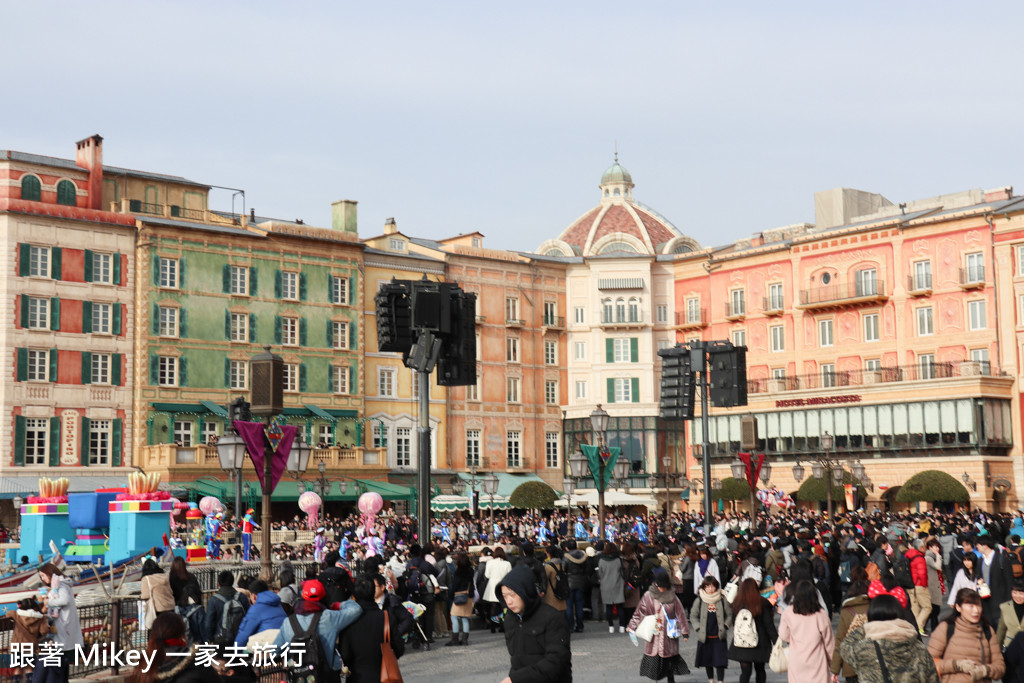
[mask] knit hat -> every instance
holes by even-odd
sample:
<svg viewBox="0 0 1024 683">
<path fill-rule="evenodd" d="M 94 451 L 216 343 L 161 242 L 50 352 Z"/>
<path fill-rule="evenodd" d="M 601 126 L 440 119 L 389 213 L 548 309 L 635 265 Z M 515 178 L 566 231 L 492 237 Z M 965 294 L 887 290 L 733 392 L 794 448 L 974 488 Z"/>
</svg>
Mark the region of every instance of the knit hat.
<svg viewBox="0 0 1024 683">
<path fill-rule="evenodd" d="M 667 589 L 671 587 L 670 577 L 665 569 L 661 567 L 658 567 L 653 570 L 654 584 L 661 589 Z"/>
</svg>

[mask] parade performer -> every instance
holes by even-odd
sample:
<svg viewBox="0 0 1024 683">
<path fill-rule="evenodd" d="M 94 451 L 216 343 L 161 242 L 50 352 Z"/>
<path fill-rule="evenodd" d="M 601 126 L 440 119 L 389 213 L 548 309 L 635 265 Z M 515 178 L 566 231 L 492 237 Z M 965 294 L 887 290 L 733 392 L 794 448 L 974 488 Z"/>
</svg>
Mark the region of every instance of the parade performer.
<svg viewBox="0 0 1024 683">
<path fill-rule="evenodd" d="M 547 525 L 543 520 L 537 527 L 537 537 L 538 543 L 542 544 L 546 544 L 549 540 L 549 533 Z"/>
<path fill-rule="evenodd" d="M 353 532 L 350 530 L 346 530 L 341 540 L 339 545 L 339 549 L 341 557 L 346 559 L 348 558 L 351 544 L 349 537 Z"/>
<path fill-rule="evenodd" d="M 206 526 L 207 552 L 211 559 L 220 559 L 221 542 L 220 535 L 222 525 L 223 513 L 219 512 L 212 515 L 208 515 L 205 520 Z"/>
<path fill-rule="evenodd" d="M 372 557 L 383 552 L 384 548 L 383 540 L 378 536 L 375 529 L 365 530 L 365 536 L 361 539 L 361 543 L 365 548 L 365 554 L 367 558 Z"/>
<path fill-rule="evenodd" d="M 242 524 L 243 558 L 246 562 L 251 559 L 252 534 L 254 529 L 260 529 L 260 527 L 255 521 L 253 516 L 254 508 L 249 508 L 243 518 Z"/>
<path fill-rule="evenodd" d="M 443 542 L 450 544 L 452 540 L 451 537 L 451 533 L 447 521 L 443 521 L 441 524 L 441 537 Z"/>
<path fill-rule="evenodd" d="M 641 517 L 637 516 L 631 532 L 636 536 L 639 542 L 646 543 L 648 542 L 648 526 L 643 522 Z"/>
<path fill-rule="evenodd" d="M 325 532 L 325 528 L 321 526 L 317 528 L 313 542 L 314 552 L 314 560 L 318 563 L 323 563 L 326 545 Z"/>
<path fill-rule="evenodd" d="M 614 524 L 606 524 L 605 533 L 607 541 L 612 542 L 616 540 L 617 531 L 614 526 Z"/>
<path fill-rule="evenodd" d="M 574 535 L 576 540 L 586 540 L 590 538 L 582 518 L 577 518 L 575 525 L 574 531 Z"/>
</svg>

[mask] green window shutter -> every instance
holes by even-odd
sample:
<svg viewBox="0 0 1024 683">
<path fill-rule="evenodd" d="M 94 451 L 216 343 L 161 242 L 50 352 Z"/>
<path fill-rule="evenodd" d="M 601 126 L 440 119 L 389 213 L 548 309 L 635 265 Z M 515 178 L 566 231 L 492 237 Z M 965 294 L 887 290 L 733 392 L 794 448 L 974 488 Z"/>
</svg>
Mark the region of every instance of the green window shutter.
<svg viewBox="0 0 1024 683">
<path fill-rule="evenodd" d="M 57 186 L 57 203 L 61 205 L 72 206 L 76 206 L 77 202 L 77 193 L 75 184 L 67 180 L 61 180 Z"/>
<path fill-rule="evenodd" d="M 638 338 L 634 337 L 630 339 L 630 358 L 632 363 L 638 362 Z"/>
<path fill-rule="evenodd" d="M 231 361 L 229 358 L 225 358 L 224 363 L 224 385 L 226 388 L 230 388 L 231 366 Z"/>
<path fill-rule="evenodd" d="M 349 305 L 355 305 L 356 301 L 356 278 L 352 277 L 349 280 L 348 292 L 349 296 Z"/>
<path fill-rule="evenodd" d="M 307 278 L 305 273 L 299 273 L 299 300 L 304 302 L 307 298 Z"/>
<path fill-rule="evenodd" d="M 610 363 L 614 362 L 614 355 L 613 340 L 609 338 L 610 339 L 606 339 L 606 362 Z"/>
<path fill-rule="evenodd" d="M 91 384 L 91 352 L 81 352 L 81 384 Z"/>
<path fill-rule="evenodd" d="M 299 366 L 299 388 L 300 392 L 308 392 L 307 381 L 307 371 L 306 364 L 302 363 Z"/>
<path fill-rule="evenodd" d="M 274 296 L 276 299 L 280 299 L 282 294 L 282 280 L 283 278 L 281 270 L 275 270 L 274 281 Z"/>
<path fill-rule="evenodd" d="M 615 396 L 614 379 L 609 377 L 606 381 L 607 395 L 607 403 L 611 404 L 615 402 Z"/>
<path fill-rule="evenodd" d="M 60 440 L 59 436 L 60 428 L 60 419 L 57 417 L 51 417 L 49 421 L 49 444 L 48 449 L 49 465 L 53 467 L 59 466 L 59 460 Z"/>
<path fill-rule="evenodd" d="M 225 340 L 231 340 L 231 325 L 232 315 L 230 311 L 225 310 Z"/>
<path fill-rule="evenodd" d="M 158 385 L 159 381 L 159 357 L 155 355 L 150 355 L 150 384 L 154 386 Z"/>
<path fill-rule="evenodd" d="M 122 466 L 122 446 L 123 434 L 122 419 L 118 418 L 112 421 L 111 448 L 111 459 L 113 466 L 118 467 Z"/>
<path fill-rule="evenodd" d="M 122 336 L 122 312 L 123 304 L 115 303 L 112 307 L 112 331 L 115 336 Z"/>
<path fill-rule="evenodd" d="M 84 250 L 83 271 L 83 277 L 85 282 L 93 282 L 93 252 L 90 250 Z M 115 284 L 117 284 L 116 279 L 115 280 Z"/>
<path fill-rule="evenodd" d="M 631 400 L 634 404 L 639 402 L 639 378 L 635 378 L 631 378 Z"/>
<path fill-rule="evenodd" d="M 15 466 L 25 466 L 26 417 L 18 415 L 15 418 L 15 432 L 14 455 L 14 462 Z"/>
<path fill-rule="evenodd" d="M 21 188 L 21 199 L 33 201 L 41 201 L 41 184 L 40 179 L 34 176 L 26 175 L 22 177 Z"/>
<path fill-rule="evenodd" d="M 187 310 L 184 308 L 179 308 L 179 321 L 178 338 L 187 338 Z"/>
<path fill-rule="evenodd" d="M 249 267 L 249 292 L 250 296 L 257 296 L 257 269 L 254 267 Z"/>
<path fill-rule="evenodd" d="M 353 350 L 357 349 L 357 341 L 358 331 L 356 321 L 352 320 L 348 321 L 349 339 L 349 348 Z"/>
<path fill-rule="evenodd" d="M 60 299 L 56 297 L 51 298 L 50 315 L 50 330 L 60 331 Z"/>
<path fill-rule="evenodd" d="M 333 334 L 333 321 L 328 319 L 326 322 L 326 338 L 327 348 L 333 348 L 334 343 Z"/>
<path fill-rule="evenodd" d="M 19 244 L 19 276 L 26 277 L 30 275 L 30 245 L 22 243 L 23 244 Z"/>
<path fill-rule="evenodd" d="M 187 358 L 181 357 L 178 361 L 178 387 L 184 387 L 188 386 L 187 375 Z"/>
<path fill-rule="evenodd" d="M 112 280 L 113 284 L 118 286 L 122 284 L 121 277 L 121 260 L 122 256 L 119 252 L 112 255 Z"/>
<path fill-rule="evenodd" d="M 89 466 L 90 462 L 90 419 L 82 417 L 81 421 L 80 456 L 81 466 Z"/>
<path fill-rule="evenodd" d="M 88 301 L 83 301 L 82 308 L 82 332 L 87 334 L 92 332 L 92 302 Z"/>
<path fill-rule="evenodd" d="M 113 386 L 122 386 L 122 364 L 124 361 L 124 354 L 112 354 L 111 361 L 112 366 L 111 371 L 112 371 L 111 382 Z"/>
<path fill-rule="evenodd" d="M 334 382 L 333 377 L 335 372 L 341 369 L 330 365 L 328 366 L 327 381 L 327 393 L 333 393 L 334 389 Z"/>
<path fill-rule="evenodd" d="M 334 304 L 341 303 L 336 300 L 335 294 L 335 290 L 334 286 L 335 276 L 328 274 L 327 277 L 327 285 L 328 299 L 329 303 Z"/>
<path fill-rule="evenodd" d="M 299 345 L 304 347 L 307 346 L 307 322 L 305 318 L 299 318 Z"/>
<path fill-rule="evenodd" d="M 274 322 L 274 344 L 282 344 L 282 320 L 280 316 L 275 315 Z"/>
<path fill-rule="evenodd" d="M 28 298 L 24 295 L 19 295 L 20 307 L 20 323 L 22 328 L 28 328 L 29 321 Z"/>
<path fill-rule="evenodd" d="M 58 380 L 59 358 L 59 353 L 57 349 L 51 349 L 49 352 L 49 376 L 50 382 L 56 383 Z"/>
<path fill-rule="evenodd" d="M 152 261 L 152 272 L 153 284 L 159 287 L 160 281 L 160 257 L 154 253 Z"/>
<path fill-rule="evenodd" d="M 16 351 L 16 381 L 27 381 L 28 350 L 24 348 L 18 348 Z"/>
<path fill-rule="evenodd" d="M 353 366 L 349 366 L 349 394 L 353 395 L 357 393 L 357 369 Z"/>
<path fill-rule="evenodd" d="M 53 247 L 51 250 L 51 278 L 58 280 L 62 280 L 62 249 L 58 247 Z"/>
<path fill-rule="evenodd" d="M 178 260 L 178 268 L 179 280 L 178 285 L 179 289 L 184 289 L 186 285 L 186 281 L 185 277 L 186 271 L 186 259 L 184 256 L 180 256 Z"/>
<path fill-rule="evenodd" d="M 223 293 L 231 293 L 231 265 L 225 264 L 222 268 L 222 281 Z"/>
<path fill-rule="evenodd" d="M 160 308 L 158 304 L 153 304 L 152 325 L 152 335 L 159 335 L 159 310 Z"/>
<path fill-rule="evenodd" d="M 249 317 L 249 341 L 252 343 L 256 342 L 257 337 L 256 330 L 256 314 L 250 312 Z"/>
</svg>

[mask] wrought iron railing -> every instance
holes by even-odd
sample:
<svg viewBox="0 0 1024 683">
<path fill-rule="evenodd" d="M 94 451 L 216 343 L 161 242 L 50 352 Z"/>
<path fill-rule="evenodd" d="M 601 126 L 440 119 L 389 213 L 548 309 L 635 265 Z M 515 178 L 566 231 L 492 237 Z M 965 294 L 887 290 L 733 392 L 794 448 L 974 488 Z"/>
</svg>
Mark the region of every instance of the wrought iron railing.
<svg viewBox="0 0 1024 683">
<path fill-rule="evenodd" d="M 748 393 L 767 393 L 836 387 L 861 386 L 884 383 L 983 376 L 998 376 L 1003 374 L 988 361 L 947 361 L 938 363 L 883 367 L 872 370 L 854 370 L 807 374 L 782 378 L 772 378 L 748 380 Z"/>
</svg>

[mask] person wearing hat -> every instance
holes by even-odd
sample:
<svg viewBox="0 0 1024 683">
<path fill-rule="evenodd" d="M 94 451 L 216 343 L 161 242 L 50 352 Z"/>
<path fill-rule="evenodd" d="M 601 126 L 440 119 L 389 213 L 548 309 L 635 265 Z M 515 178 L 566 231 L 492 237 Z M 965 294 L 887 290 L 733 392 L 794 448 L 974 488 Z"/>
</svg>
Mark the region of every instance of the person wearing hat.
<svg viewBox="0 0 1024 683">
<path fill-rule="evenodd" d="M 1011 600 L 1000 604 L 1000 621 L 996 632 L 997 640 L 1001 647 L 1007 648 L 1024 626 L 1024 576 L 1013 580 L 1011 592 Z"/>
<path fill-rule="evenodd" d="M 243 559 L 248 562 L 251 558 L 252 534 L 254 529 L 260 529 L 259 525 L 254 521 L 254 508 L 248 508 L 242 522 Z"/>
<path fill-rule="evenodd" d="M 675 677 L 689 674 L 689 669 L 679 653 L 679 635 L 688 640 L 690 630 L 685 611 L 672 586 L 671 580 L 665 568 L 659 567 L 653 571 L 653 580 L 649 588 L 641 598 L 627 627 L 628 632 L 634 632 L 645 616 L 654 615 L 657 619 L 658 626 L 653 638 L 645 644 L 644 653 L 639 670 L 640 675 L 656 681 L 667 677 L 668 683 L 674 683 Z M 667 620 L 676 620 L 680 634 L 669 633 Z"/>
<path fill-rule="evenodd" d="M 318 563 L 323 563 L 326 544 L 325 533 L 325 528 L 321 526 L 316 530 L 316 534 L 313 540 L 314 554 L 314 561 Z"/>
<path fill-rule="evenodd" d="M 333 681 L 339 681 L 342 662 L 337 652 L 336 643 L 341 632 L 360 617 L 364 609 L 354 600 L 343 600 L 337 610 L 327 609 L 324 603 L 326 592 L 324 585 L 318 579 L 310 579 L 303 582 L 301 598 L 295 605 L 294 613 L 284 620 L 274 641 L 275 648 L 279 651 L 294 638 L 296 633 L 305 631 L 314 619 L 318 620 L 317 631 L 324 654 L 329 660 L 331 669 L 336 675 Z"/>
<path fill-rule="evenodd" d="M 501 683 L 572 683 L 570 636 L 564 613 L 543 602 L 538 592 L 532 571 L 524 565 L 518 565 L 505 575 L 497 585 L 496 595 L 500 605 L 505 610 L 504 623 L 506 644 L 510 657 L 510 673 Z"/>
</svg>

